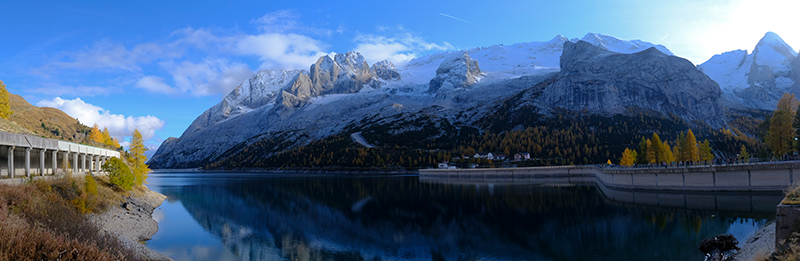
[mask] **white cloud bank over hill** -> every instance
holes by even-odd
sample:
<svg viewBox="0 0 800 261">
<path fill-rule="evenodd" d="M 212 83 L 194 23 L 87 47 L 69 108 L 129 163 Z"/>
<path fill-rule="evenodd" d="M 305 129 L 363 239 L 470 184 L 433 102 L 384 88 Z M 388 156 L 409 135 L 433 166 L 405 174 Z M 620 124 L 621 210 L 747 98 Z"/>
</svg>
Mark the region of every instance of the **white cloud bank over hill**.
<svg viewBox="0 0 800 261">
<path fill-rule="evenodd" d="M 91 127 L 96 123 L 101 129 L 107 127 L 110 134 L 121 141 L 126 137 L 130 137 L 132 132 L 136 129 L 138 129 L 146 141 L 152 139 L 155 135 L 155 131 L 160 129 L 165 125 L 164 121 L 154 116 L 149 115 L 145 116 L 127 116 L 119 114 L 113 114 L 109 111 L 102 108 L 85 102 L 79 98 L 68 100 L 57 97 L 51 100 L 43 100 L 38 102 L 36 106 L 45 107 L 52 107 L 63 111 L 72 117 L 76 118 L 81 122 Z"/>
</svg>

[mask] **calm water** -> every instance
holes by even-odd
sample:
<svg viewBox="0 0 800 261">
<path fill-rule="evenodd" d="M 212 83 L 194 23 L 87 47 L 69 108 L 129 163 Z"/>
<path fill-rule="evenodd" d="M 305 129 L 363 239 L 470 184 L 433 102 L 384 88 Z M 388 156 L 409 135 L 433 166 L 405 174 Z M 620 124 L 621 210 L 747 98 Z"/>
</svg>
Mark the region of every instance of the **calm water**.
<svg viewBox="0 0 800 261">
<path fill-rule="evenodd" d="M 148 179 L 150 188 L 169 197 L 154 214 L 160 229 L 147 244 L 151 248 L 180 260 L 702 260 L 702 255 L 696 248 L 702 239 L 729 232 L 742 241 L 774 217 L 774 207 L 781 198 L 781 193 L 750 193 L 660 194 L 613 191 L 591 185 L 537 185 L 447 184 L 436 182 L 420 182 L 417 176 L 361 176 L 279 175 L 224 173 L 181 173 L 153 172 Z"/>
</svg>

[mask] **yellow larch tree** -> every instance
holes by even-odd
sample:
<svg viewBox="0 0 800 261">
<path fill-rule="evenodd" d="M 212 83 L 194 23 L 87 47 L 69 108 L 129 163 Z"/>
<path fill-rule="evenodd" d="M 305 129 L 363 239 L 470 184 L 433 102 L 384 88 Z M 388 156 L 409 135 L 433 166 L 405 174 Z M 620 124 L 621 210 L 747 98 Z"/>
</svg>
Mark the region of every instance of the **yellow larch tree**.
<svg viewBox="0 0 800 261">
<path fill-rule="evenodd" d="M 792 125 L 792 118 L 797 108 L 798 102 L 795 98 L 794 94 L 784 93 L 777 105 L 777 109 L 774 111 L 771 119 L 767 137 L 767 144 L 772 150 L 775 156 L 779 157 L 792 151 L 792 148 L 795 131 Z"/>
<path fill-rule="evenodd" d="M 102 132 L 103 140 L 103 144 L 110 146 L 116 149 L 120 147 L 117 141 L 112 137 L 111 136 L 107 128 L 108 127 L 105 127 Z"/>
<path fill-rule="evenodd" d="M 666 140 L 664 140 L 662 146 L 661 145 L 662 153 L 662 160 L 663 162 L 670 163 L 674 161 L 674 156 L 670 147 L 670 146 Z"/>
<path fill-rule="evenodd" d="M 91 141 L 101 144 L 105 144 L 104 143 L 103 133 L 100 130 L 98 125 L 95 123 L 93 126 L 89 137 Z"/>
<path fill-rule="evenodd" d="M 698 161 L 700 160 L 699 150 L 698 143 L 694 134 L 690 128 L 686 135 L 686 139 L 682 145 L 682 149 L 681 150 L 684 154 L 685 160 Z"/>
<path fill-rule="evenodd" d="M 628 148 L 626 148 L 623 153 L 620 161 L 620 165 L 625 166 L 631 166 L 635 163 L 637 158 L 637 154 L 635 150 L 631 150 Z"/>
<path fill-rule="evenodd" d="M 131 166 L 131 170 L 135 177 L 135 183 L 138 185 L 142 185 L 145 181 L 147 179 L 147 175 L 150 170 L 145 162 L 147 158 L 146 159 L 145 153 L 147 150 L 143 143 L 144 143 L 141 133 L 136 129 L 135 129 L 132 136 L 128 155 L 127 156 L 127 161 Z"/>
<path fill-rule="evenodd" d="M 10 95 L 6 88 L 5 84 L 1 79 L 0 81 L 0 118 L 7 119 L 13 114 L 13 112 L 10 106 Z"/>
</svg>

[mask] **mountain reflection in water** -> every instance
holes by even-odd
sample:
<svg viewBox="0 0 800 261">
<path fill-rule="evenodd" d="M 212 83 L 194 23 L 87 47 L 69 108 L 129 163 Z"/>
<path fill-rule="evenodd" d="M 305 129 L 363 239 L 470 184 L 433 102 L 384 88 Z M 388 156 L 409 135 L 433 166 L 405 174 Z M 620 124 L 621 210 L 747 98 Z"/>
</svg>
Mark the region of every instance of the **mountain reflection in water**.
<svg viewBox="0 0 800 261">
<path fill-rule="evenodd" d="M 637 202 L 635 192 L 618 192 L 590 185 L 515 185 L 422 183 L 417 176 L 355 176 L 265 175 L 226 173 L 177 173 L 153 172 L 148 180 L 151 188 L 169 196 L 161 210 L 165 220 L 181 218 L 175 208 L 185 208 L 186 220 L 159 223 L 160 230 L 147 245 L 179 259 L 206 260 L 230 259 L 245 260 L 524 260 L 702 260 L 702 255 L 696 248 L 702 239 L 725 233 L 740 237 L 749 236 L 757 227 L 774 218 L 774 207 L 781 198 L 781 193 L 715 193 L 685 196 L 681 194 L 655 195 L 656 201 Z M 175 252 L 175 248 L 191 248 L 200 233 L 209 238 L 206 243 L 223 254 L 212 254 L 213 250 Z M 658 198 L 674 198 L 679 196 L 694 202 L 698 197 L 714 204 L 660 204 Z M 718 202 L 749 199 L 749 207 L 741 210 L 721 208 Z M 638 198 L 652 199 L 654 195 L 642 194 Z"/>
</svg>

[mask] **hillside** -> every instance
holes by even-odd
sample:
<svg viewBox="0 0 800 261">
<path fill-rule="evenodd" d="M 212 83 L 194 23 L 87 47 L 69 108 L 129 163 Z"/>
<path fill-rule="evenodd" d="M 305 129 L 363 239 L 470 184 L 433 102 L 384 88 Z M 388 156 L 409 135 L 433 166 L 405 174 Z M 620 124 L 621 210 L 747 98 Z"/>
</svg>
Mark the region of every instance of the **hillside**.
<svg viewBox="0 0 800 261">
<path fill-rule="evenodd" d="M 49 107 L 37 107 L 32 105 L 19 95 L 9 94 L 10 106 L 14 113 L 7 120 L 0 118 L 0 131 L 38 136 L 48 138 L 73 142 L 83 144 L 88 144 L 93 146 L 106 147 L 89 141 L 89 135 L 91 132 L 91 128 L 81 123 L 64 112 L 58 109 Z M 117 148 L 107 147 L 111 149 Z"/>
<path fill-rule="evenodd" d="M 9 119 L 17 125 L 26 129 L 38 136 L 80 143 L 84 142 L 87 138 L 92 128 L 87 127 L 65 113 L 57 109 L 48 107 L 37 107 L 32 105 L 19 95 L 10 94 L 10 99 L 11 107 L 14 113 Z"/>
</svg>

